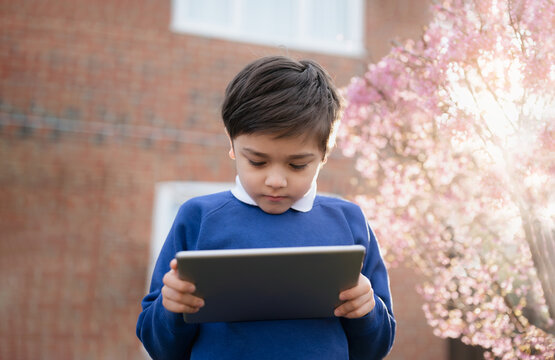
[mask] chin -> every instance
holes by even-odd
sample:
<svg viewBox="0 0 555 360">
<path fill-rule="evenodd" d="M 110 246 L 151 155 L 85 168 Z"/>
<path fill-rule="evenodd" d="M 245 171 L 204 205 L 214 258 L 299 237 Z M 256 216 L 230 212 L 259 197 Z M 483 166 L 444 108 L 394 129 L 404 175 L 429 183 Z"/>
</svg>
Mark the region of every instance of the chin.
<svg viewBox="0 0 555 360">
<path fill-rule="evenodd" d="M 281 207 L 262 206 L 259 206 L 264 212 L 270 214 L 277 215 L 281 214 L 285 212 L 290 208 L 288 206 L 287 208 Z"/>
</svg>

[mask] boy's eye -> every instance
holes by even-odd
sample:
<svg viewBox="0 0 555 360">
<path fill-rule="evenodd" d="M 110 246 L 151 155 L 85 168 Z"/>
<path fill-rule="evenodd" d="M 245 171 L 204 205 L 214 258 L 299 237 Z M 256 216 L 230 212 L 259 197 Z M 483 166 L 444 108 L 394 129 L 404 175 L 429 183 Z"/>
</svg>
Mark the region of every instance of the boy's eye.
<svg viewBox="0 0 555 360">
<path fill-rule="evenodd" d="M 249 160 L 249 163 L 253 166 L 258 167 L 260 167 L 266 164 L 265 163 L 264 161 L 257 161 Z"/>
<path fill-rule="evenodd" d="M 308 164 L 290 164 L 291 167 L 295 170 L 301 170 L 307 167 Z"/>
</svg>

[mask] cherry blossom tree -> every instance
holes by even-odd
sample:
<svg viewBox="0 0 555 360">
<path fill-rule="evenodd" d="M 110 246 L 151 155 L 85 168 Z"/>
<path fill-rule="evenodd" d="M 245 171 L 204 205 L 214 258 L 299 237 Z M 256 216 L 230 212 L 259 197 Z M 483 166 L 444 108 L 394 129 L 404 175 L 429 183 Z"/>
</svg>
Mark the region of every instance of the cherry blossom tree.
<svg viewBox="0 0 555 360">
<path fill-rule="evenodd" d="M 551 0 L 446 0 L 432 4 L 432 20 L 419 40 L 396 44 L 388 55 L 375 64 L 370 64 L 364 76 L 354 78 L 343 91 L 347 104 L 337 142 L 344 154 L 356 157 L 356 165 L 368 190 L 354 198 L 364 209 L 379 237 L 386 260 L 393 266 L 400 263 L 417 268 L 426 280 L 417 287 L 425 300 L 424 312 L 436 335 L 461 339 L 465 343 L 486 348 L 486 358 L 509 359 L 553 359 L 555 355 L 555 53 L 555 3 Z"/>
</svg>

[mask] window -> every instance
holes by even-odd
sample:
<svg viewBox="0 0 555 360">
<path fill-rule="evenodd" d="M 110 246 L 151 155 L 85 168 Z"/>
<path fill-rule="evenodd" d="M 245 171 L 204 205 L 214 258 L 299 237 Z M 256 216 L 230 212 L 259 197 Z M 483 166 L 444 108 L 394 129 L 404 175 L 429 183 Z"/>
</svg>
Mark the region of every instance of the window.
<svg viewBox="0 0 555 360">
<path fill-rule="evenodd" d="M 274 46 L 282 46 L 293 49 L 329 53 L 350 56 L 360 56 L 364 54 L 364 0 L 202 0 L 173 0 L 172 5 L 171 30 L 178 32 L 192 33 L 199 35 L 224 38 L 235 41 L 243 41 Z"/>
<path fill-rule="evenodd" d="M 190 182 L 163 182 L 156 184 L 153 214 L 150 254 L 148 270 L 146 282 L 149 287 L 155 263 L 179 209 L 180 205 L 189 199 L 194 197 L 232 189 L 235 183 Z"/>
</svg>

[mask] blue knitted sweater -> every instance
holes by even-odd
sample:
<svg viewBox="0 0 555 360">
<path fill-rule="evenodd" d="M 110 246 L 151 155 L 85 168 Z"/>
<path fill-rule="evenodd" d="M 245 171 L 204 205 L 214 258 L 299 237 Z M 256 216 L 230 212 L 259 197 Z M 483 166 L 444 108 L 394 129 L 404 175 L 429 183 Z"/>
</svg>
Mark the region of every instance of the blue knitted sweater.
<svg viewBox="0 0 555 360">
<path fill-rule="evenodd" d="M 347 201 L 318 195 L 310 212 L 300 212 L 290 209 L 283 214 L 275 215 L 265 213 L 258 207 L 246 204 L 236 199 L 230 191 L 190 199 L 181 206 L 157 261 L 152 278 L 150 292 L 142 301 L 142 310 L 137 323 L 137 335 L 153 359 L 316 359 L 381 359 L 388 353 L 393 343 L 396 323 L 393 315 L 388 276 L 375 237 L 359 207 Z M 184 322 L 182 315 L 170 312 L 163 307 L 161 292 L 163 275 L 169 270 L 170 262 L 178 251 L 194 250 L 303 246 L 348 245 L 361 244 L 367 248 L 362 273 L 370 279 L 374 292 L 376 306 L 369 314 L 359 319 L 332 318 L 267 321 L 190 324 Z"/>
</svg>

